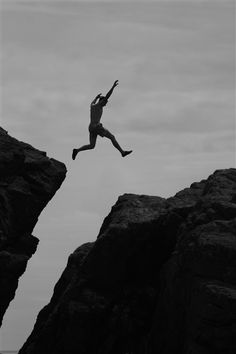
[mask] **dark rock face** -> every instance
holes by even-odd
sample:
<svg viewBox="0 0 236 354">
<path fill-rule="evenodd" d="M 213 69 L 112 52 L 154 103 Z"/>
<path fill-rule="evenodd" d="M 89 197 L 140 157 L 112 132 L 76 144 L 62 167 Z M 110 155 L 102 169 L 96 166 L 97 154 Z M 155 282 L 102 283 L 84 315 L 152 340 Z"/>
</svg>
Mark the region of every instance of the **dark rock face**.
<svg viewBox="0 0 236 354">
<path fill-rule="evenodd" d="M 6 131 L 0 128 L 0 323 L 2 323 L 3 316 L 10 302 L 14 297 L 17 287 L 19 278 L 25 271 L 28 260 L 36 250 L 38 242 L 37 238 L 31 235 L 33 229 L 41 212 L 60 186 L 64 179 L 66 174 L 66 169 L 63 163 L 48 158 L 45 153 L 37 150 L 32 147 L 9 136 Z"/>
<path fill-rule="evenodd" d="M 68 264 L 54 290 L 54 294 L 49 304 L 40 312 L 33 331 L 19 354 L 177 354 L 231 354 L 236 353 L 236 169 L 218 170 L 206 180 L 193 184 L 170 199 L 140 195 L 124 194 L 118 201 L 104 221 L 96 242 L 83 245 L 76 250 L 69 258 Z"/>
</svg>

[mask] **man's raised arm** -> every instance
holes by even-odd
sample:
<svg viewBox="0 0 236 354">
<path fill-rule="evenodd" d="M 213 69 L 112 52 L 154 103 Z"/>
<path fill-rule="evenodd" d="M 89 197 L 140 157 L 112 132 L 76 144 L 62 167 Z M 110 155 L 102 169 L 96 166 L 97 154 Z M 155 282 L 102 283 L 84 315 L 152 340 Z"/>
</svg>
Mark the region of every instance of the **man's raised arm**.
<svg viewBox="0 0 236 354">
<path fill-rule="evenodd" d="M 118 84 L 118 80 L 116 80 L 113 85 L 112 87 L 108 92 L 105 97 L 106 97 L 107 101 L 108 100 L 112 93 L 114 89 Z"/>
</svg>

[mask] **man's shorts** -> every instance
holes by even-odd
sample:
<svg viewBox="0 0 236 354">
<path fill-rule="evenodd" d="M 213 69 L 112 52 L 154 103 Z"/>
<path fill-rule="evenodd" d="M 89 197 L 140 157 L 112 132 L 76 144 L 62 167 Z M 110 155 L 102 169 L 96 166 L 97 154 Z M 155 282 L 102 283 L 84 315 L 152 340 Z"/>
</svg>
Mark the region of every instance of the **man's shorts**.
<svg viewBox="0 0 236 354">
<path fill-rule="evenodd" d="M 97 136 L 98 135 L 102 137 L 107 137 L 111 135 L 109 131 L 103 127 L 104 126 L 100 123 L 99 123 L 95 125 L 94 124 L 90 124 L 89 126 L 89 130 L 90 134 Z"/>
</svg>

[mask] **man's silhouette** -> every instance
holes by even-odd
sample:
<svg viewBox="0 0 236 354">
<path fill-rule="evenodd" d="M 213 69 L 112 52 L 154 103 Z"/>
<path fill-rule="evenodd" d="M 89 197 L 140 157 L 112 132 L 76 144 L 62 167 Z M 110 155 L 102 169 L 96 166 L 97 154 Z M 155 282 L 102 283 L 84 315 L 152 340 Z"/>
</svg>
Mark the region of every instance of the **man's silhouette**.
<svg viewBox="0 0 236 354">
<path fill-rule="evenodd" d="M 111 88 L 106 95 L 107 96 L 102 96 L 102 94 L 98 94 L 95 98 L 91 103 L 90 108 L 90 116 L 89 135 L 89 139 L 90 143 L 81 147 L 77 149 L 73 149 L 72 158 L 74 160 L 79 152 L 92 149 L 95 147 L 97 138 L 98 135 L 110 139 L 113 145 L 121 154 L 124 157 L 131 153 L 133 150 L 126 151 L 121 148 L 116 139 L 115 136 L 106 129 L 103 126 L 100 122 L 102 115 L 103 111 L 103 107 L 107 104 L 108 100 L 112 93 L 114 89 L 118 84 L 118 80 L 116 80 Z"/>
</svg>

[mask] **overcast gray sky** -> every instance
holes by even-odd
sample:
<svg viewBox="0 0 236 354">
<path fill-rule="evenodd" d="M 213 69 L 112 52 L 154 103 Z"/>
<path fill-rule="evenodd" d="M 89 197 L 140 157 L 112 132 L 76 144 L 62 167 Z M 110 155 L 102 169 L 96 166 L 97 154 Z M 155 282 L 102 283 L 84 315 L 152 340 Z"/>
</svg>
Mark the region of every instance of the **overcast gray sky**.
<svg viewBox="0 0 236 354">
<path fill-rule="evenodd" d="M 169 197 L 194 182 L 205 178 L 215 170 L 235 166 L 235 22 L 234 1 L 195 0 L 191 1 L 104 1 L 39 1 L 35 0 L 21 1 L 1 1 L 1 50 L 2 54 L 1 73 L 1 125 L 13 136 L 47 152 L 49 156 L 65 162 L 68 169 L 67 180 L 41 215 L 33 234 L 40 239 L 38 251 L 29 263 L 25 275 L 21 278 L 15 299 L 5 317 L 1 335 L 0 350 L 19 349 L 30 334 L 38 312 L 50 299 L 54 286 L 66 264 L 69 254 L 82 243 L 95 239 L 103 220 L 119 196 L 126 192 Z M 100 92 L 106 93 L 117 78 L 120 82 L 104 111 L 103 124 L 116 135 L 117 139 L 124 148 L 133 149 L 134 153 L 123 160 L 107 139 L 99 139 L 96 150 L 81 153 L 75 162 L 71 160 L 72 149 L 88 142 L 89 105 L 92 99 Z"/>
</svg>

